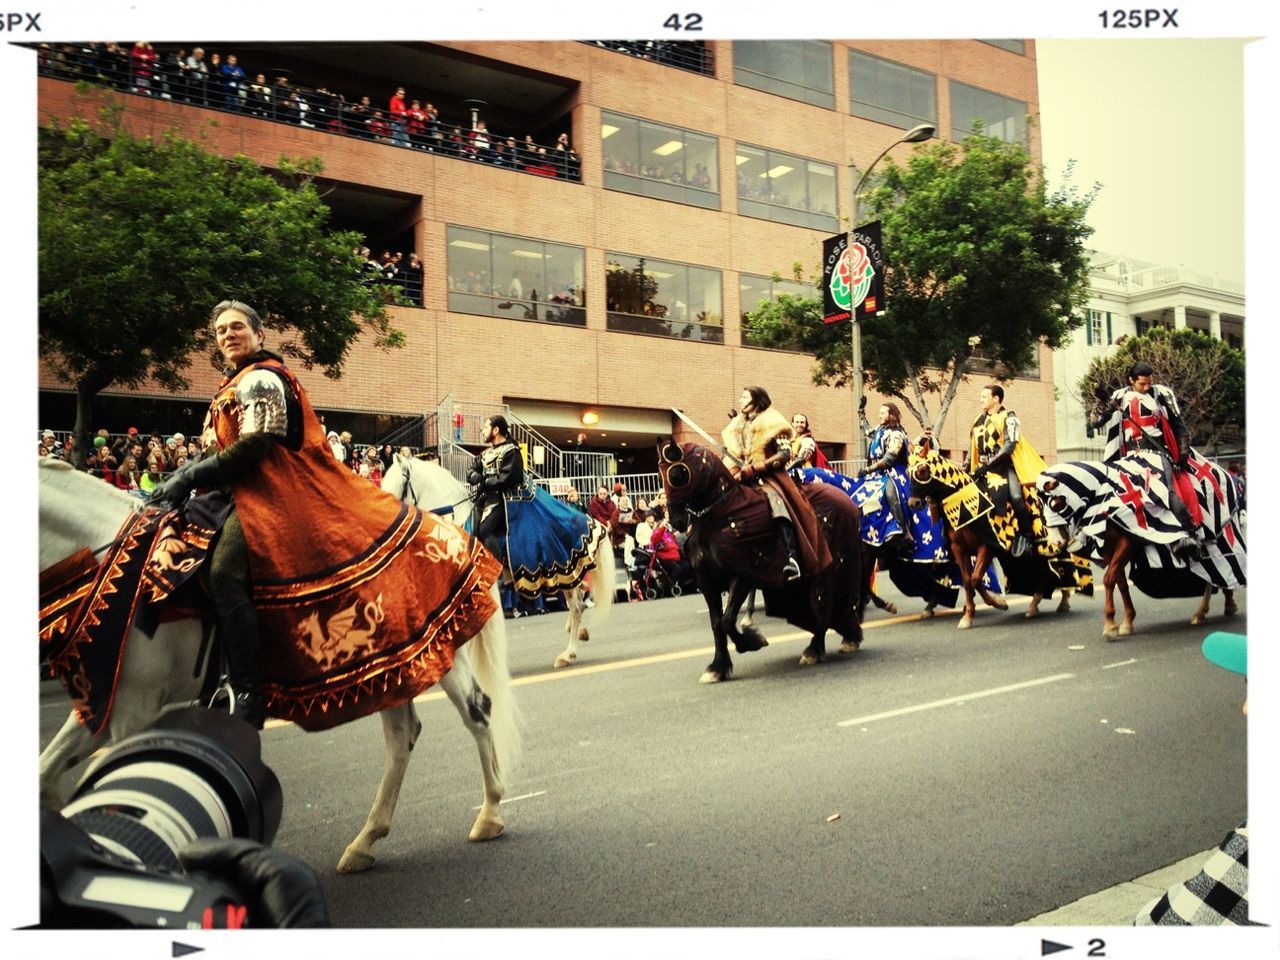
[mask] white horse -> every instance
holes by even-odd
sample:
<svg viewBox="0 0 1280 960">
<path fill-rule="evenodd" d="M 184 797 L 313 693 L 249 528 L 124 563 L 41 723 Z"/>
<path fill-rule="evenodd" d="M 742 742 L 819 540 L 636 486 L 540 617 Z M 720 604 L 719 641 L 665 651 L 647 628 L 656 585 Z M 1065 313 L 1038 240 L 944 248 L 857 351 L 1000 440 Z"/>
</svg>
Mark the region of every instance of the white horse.
<svg viewBox="0 0 1280 960">
<path fill-rule="evenodd" d="M 465 525 L 471 513 L 470 488 L 437 463 L 404 457 L 397 453 L 381 482 L 382 489 L 423 510 L 433 510 L 446 516 L 459 526 Z M 581 583 L 563 594 L 569 613 L 565 628 L 568 634 L 567 646 L 554 662 L 555 669 L 573 665 L 578 659 L 578 643 L 590 640 L 589 631 L 582 623 L 586 607 L 584 587 Z M 595 555 L 594 590 L 598 624 L 603 624 L 613 604 L 616 569 L 614 553 L 608 538 L 603 537 Z"/>
<path fill-rule="evenodd" d="M 152 638 L 134 628 L 127 641 L 114 703 L 107 727 L 96 737 L 72 714 L 40 756 L 41 804 L 57 809 L 62 804 L 59 783 L 64 774 L 100 746 L 114 743 L 150 725 L 168 705 L 193 702 L 199 695 L 208 663 L 196 664 L 201 651 L 202 625 L 196 618 L 161 625 Z M 452 667 L 439 682 L 477 742 L 484 781 L 483 804 L 468 837 L 473 841 L 495 839 L 505 830 L 499 806 L 521 753 L 520 718 L 512 693 L 507 663 L 506 630 L 500 607 L 480 631 L 457 650 Z M 140 500 L 57 460 L 43 459 L 39 468 L 40 566 L 42 570 L 82 548 L 96 549 L 110 542 L 129 513 L 141 508 Z M 347 847 L 337 865 L 339 874 L 364 870 L 374 865 L 373 842 L 387 835 L 411 752 L 422 726 L 411 700 L 381 711 L 387 758 L 374 803 L 362 830 Z M 487 695 L 491 705 L 488 716 L 478 707 Z"/>
</svg>

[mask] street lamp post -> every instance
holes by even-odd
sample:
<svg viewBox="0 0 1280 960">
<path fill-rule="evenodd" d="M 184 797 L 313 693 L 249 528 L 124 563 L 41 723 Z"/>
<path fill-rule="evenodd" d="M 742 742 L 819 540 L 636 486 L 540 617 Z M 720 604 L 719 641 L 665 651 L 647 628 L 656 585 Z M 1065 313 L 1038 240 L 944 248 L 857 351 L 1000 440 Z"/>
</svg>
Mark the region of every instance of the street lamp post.
<svg viewBox="0 0 1280 960">
<path fill-rule="evenodd" d="M 864 437 L 861 428 L 859 410 L 864 390 L 860 327 L 856 313 L 857 305 L 851 304 L 852 385 L 853 389 L 853 421 L 855 461 L 864 460 Z M 885 148 L 867 168 L 853 188 L 850 224 L 846 247 L 846 256 L 850 255 L 859 218 L 859 202 L 861 189 L 875 166 L 896 146 L 902 143 L 917 143 L 931 138 L 936 132 L 936 125 L 924 122 L 912 128 L 900 138 Z M 851 173 L 855 166 L 851 162 L 850 167 Z"/>
</svg>

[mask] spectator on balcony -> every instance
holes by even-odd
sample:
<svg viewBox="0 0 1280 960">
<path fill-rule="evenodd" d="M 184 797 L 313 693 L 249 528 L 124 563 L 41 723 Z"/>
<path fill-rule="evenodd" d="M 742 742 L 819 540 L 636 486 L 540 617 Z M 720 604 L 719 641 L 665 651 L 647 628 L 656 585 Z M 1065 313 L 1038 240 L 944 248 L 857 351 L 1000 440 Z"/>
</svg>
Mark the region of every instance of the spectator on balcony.
<svg viewBox="0 0 1280 960">
<path fill-rule="evenodd" d="M 136 41 L 129 56 L 131 65 L 133 92 L 152 95 L 152 82 L 154 69 L 158 56 L 155 50 L 149 42 Z"/>
<path fill-rule="evenodd" d="M 327 120 L 324 128 L 329 132 L 341 136 L 353 135 L 354 132 L 348 124 L 345 118 L 348 112 L 347 105 L 343 94 L 331 95 L 332 99 L 328 102 L 326 110 Z"/>
<path fill-rule="evenodd" d="M 272 89 L 263 73 L 258 73 L 253 83 L 249 85 L 247 104 L 250 114 L 260 118 L 269 118 L 273 116 Z"/>
<path fill-rule="evenodd" d="M 209 106 L 216 106 L 218 102 L 217 97 L 218 91 L 222 90 L 224 82 L 222 75 L 223 60 L 219 53 L 212 52 L 209 59 Z"/>
<path fill-rule="evenodd" d="M 405 90 L 404 86 L 398 86 L 390 99 L 388 110 L 393 145 L 406 147 L 410 145 L 407 132 L 408 110 L 405 103 Z"/>
<path fill-rule="evenodd" d="M 290 100 L 292 111 L 298 125 L 307 128 L 313 128 L 317 125 L 308 119 L 311 109 L 303 95 L 299 90 L 295 89 L 290 92 Z"/>
<path fill-rule="evenodd" d="M 188 101 L 198 105 L 203 105 L 207 104 L 206 87 L 208 76 L 208 66 L 205 60 L 205 50 L 200 47 L 195 47 L 185 61 L 182 72 L 183 86 Z"/>
<path fill-rule="evenodd" d="M 424 108 L 426 127 L 426 132 L 428 139 L 428 149 L 433 151 L 440 150 L 442 143 L 442 133 L 439 121 L 438 109 L 429 101 Z"/>
<path fill-rule="evenodd" d="M 410 252 L 408 264 L 403 269 L 404 276 L 405 294 L 413 306 L 423 306 L 424 267 L 415 252 Z"/>
<path fill-rule="evenodd" d="M 460 126 L 454 126 L 451 133 L 447 136 L 445 146 L 445 152 L 456 157 L 469 157 L 469 142 L 464 136 Z"/>
<path fill-rule="evenodd" d="M 469 134 L 471 152 L 473 159 L 483 162 L 491 162 L 491 141 L 486 122 L 478 119 L 475 126 Z"/>
<path fill-rule="evenodd" d="M 347 112 L 347 118 L 355 137 L 363 139 L 371 139 L 368 122 L 372 114 L 372 108 L 369 96 L 362 96 L 359 103 L 350 106 Z"/>
<path fill-rule="evenodd" d="M 223 63 L 223 97 L 228 110 L 237 111 L 242 108 L 241 99 L 248 91 L 244 90 L 244 68 L 236 61 L 236 54 L 227 54 L 227 63 Z"/>
<path fill-rule="evenodd" d="M 374 140 L 381 143 L 391 143 L 391 129 L 384 118 L 381 110 L 373 109 L 366 122 L 368 133 L 368 139 Z"/>
<path fill-rule="evenodd" d="M 410 146 L 416 149 L 428 149 L 426 122 L 426 115 L 421 106 L 420 100 L 414 99 L 408 110 L 405 124 Z"/>
<path fill-rule="evenodd" d="M 100 77 L 115 89 L 127 90 L 131 88 L 132 61 L 130 51 L 113 42 L 108 42 L 103 49 L 100 64 Z"/>
<path fill-rule="evenodd" d="M 491 163 L 496 166 L 501 167 L 513 167 L 515 163 L 514 159 L 507 147 L 507 143 L 500 140 L 494 142 L 491 158 Z"/>
</svg>

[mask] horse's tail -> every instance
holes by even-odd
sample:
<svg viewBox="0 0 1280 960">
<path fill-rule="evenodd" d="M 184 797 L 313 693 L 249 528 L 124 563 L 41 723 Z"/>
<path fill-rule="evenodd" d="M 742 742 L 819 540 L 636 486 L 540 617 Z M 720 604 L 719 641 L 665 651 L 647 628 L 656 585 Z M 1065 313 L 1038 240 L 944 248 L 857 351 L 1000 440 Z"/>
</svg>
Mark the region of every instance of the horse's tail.
<svg viewBox="0 0 1280 960">
<path fill-rule="evenodd" d="M 470 651 L 473 669 L 482 688 L 489 696 L 491 703 L 489 722 L 493 740 L 495 771 L 504 791 L 521 759 L 523 719 L 514 697 L 508 663 L 507 633 L 498 586 L 494 584 L 490 592 L 495 602 L 495 613 L 465 648 Z"/>
<path fill-rule="evenodd" d="M 614 601 L 616 580 L 616 561 L 611 539 L 607 535 L 600 538 L 595 555 L 595 565 L 592 577 L 597 614 L 596 619 L 597 624 L 603 624 L 609 615 Z"/>
</svg>

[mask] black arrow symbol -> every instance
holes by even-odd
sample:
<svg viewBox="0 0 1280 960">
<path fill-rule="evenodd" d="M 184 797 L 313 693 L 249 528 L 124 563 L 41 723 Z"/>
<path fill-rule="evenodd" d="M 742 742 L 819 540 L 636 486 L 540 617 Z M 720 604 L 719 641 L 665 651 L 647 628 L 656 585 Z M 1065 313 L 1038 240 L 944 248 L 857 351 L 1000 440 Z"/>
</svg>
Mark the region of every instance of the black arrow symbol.
<svg viewBox="0 0 1280 960">
<path fill-rule="evenodd" d="M 189 945 L 176 942 L 172 942 L 172 957 L 176 958 L 197 952 L 202 952 L 204 948 Z"/>
<path fill-rule="evenodd" d="M 1041 955 L 1045 956 L 1056 953 L 1073 949 L 1071 945 L 1067 945 L 1044 939 L 1041 940 Z"/>
</svg>

